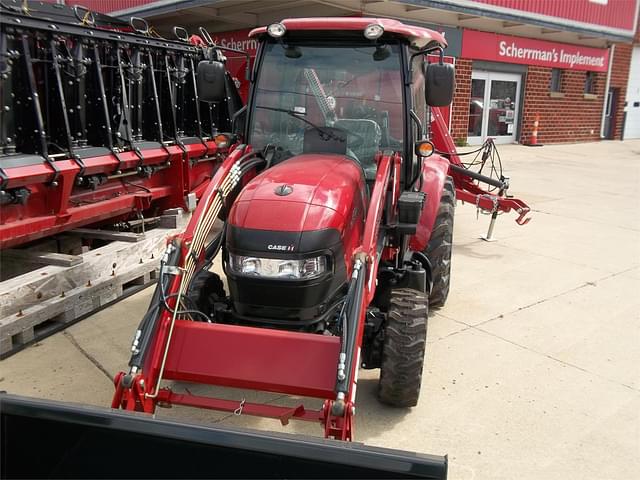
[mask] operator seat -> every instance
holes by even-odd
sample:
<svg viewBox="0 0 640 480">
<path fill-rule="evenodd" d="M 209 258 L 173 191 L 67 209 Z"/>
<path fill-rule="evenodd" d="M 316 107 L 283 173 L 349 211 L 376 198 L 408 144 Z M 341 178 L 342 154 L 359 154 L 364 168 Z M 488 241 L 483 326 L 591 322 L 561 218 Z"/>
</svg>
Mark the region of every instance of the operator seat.
<svg viewBox="0 0 640 480">
<path fill-rule="evenodd" d="M 366 119 L 339 119 L 334 123 L 334 127 L 340 128 L 351 134 L 348 137 L 348 147 L 354 154 L 362 166 L 367 180 L 375 180 L 377 166 L 374 159 L 377 152 L 379 151 L 382 134 L 380 127 L 374 120 Z"/>
</svg>

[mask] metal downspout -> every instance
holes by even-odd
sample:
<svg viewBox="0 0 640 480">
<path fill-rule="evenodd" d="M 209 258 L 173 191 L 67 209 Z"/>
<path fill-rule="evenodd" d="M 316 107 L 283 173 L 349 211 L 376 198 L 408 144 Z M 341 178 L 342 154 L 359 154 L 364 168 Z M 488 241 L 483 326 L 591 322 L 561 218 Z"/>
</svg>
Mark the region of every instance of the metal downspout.
<svg viewBox="0 0 640 480">
<path fill-rule="evenodd" d="M 604 93 L 603 108 L 601 118 L 600 139 L 605 138 L 605 132 L 604 134 L 605 125 L 606 109 L 607 111 L 608 94 L 610 83 L 611 71 L 615 53 L 615 44 L 611 44 L 610 49 L 609 64 L 608 67 L 607 74 Z"/>
</svg>

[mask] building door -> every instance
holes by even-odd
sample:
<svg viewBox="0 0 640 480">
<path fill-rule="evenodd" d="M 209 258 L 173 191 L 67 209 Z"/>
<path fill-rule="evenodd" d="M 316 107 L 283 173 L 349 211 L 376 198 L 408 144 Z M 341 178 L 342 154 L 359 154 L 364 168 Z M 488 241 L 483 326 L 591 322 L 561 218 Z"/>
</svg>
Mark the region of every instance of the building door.
<svg viewBox="0 0 640 480">
<path fill-rule="evenodd" d="M 640 138 L 640 46 L 635 46 L 633 50 L 631 62 L 627 89 L 626 100 L 624 131 L 624 139 Z"/>
<path fill-rule="evenodd" d="M 492 137 L 496 143 L 514 143 L 516 139 L 521 77 L 520 75 L 494 72 L 476 71 L 472 73 L 471 95 L 469 109 L 468 144 L 481 144 L 488 137 Z"/>
</svg>

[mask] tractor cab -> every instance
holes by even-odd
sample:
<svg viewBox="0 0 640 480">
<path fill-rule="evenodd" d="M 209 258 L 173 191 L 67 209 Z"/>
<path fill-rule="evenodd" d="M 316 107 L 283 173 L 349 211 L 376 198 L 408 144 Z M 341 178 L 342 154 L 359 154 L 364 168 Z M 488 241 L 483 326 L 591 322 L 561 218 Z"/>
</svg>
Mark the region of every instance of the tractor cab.
<svg viewBox="0 0 640 480">
<path fill-rule="evenodd" d="M 244 141 L 255 149 L 274 148 L 273 164 L 304 153 L 330 153 L 344 155 L 358 163 L 362 168 L 368 184 L 374 182 L 377 168 L 376 154 L 385 151 L 399 152 L 406 163 L 406 175 L 414 178 L 418 171 L 415 143 L 425 140 L 428 119 L 427 102 L 432 106 L 449 105 L 455 88 L 453 66 L 440 62 L 426 64 L 426 53 L 441 53 L 446 44 L 443 36 L 433 31 L 387 19 L 337 17 L 339 18 L 291 19 L 253 30 L 249 35 L 258 38 L 260 46 L 251 78 L 252 87 L 248 107 L 237 116 L 236 129 Z M 425 86 L 431 97 L 425 97 Z"/>
<path fill-rule="evenodd" d="M 304 153 L 332 153 L 345 155 L 361 165 L 368 181 L 374 180 L 376 169 L 375 154 L 381 150 L 401 151 L 404 140 L 403 109 L 403 86 L 401 49 L 397 40 L 390 39 L 383 41 L 373 42 L 360 35 L 348 41 L 344 39 L 326 40 L 309 35 L 286 41 L 267 37 L 263 45 L 261 64 L 254 89 L 246 135 L 249 142 L 256 148 L 264 148 L 268 145 L 278 146 L 277 162 Z"/>
</svg>

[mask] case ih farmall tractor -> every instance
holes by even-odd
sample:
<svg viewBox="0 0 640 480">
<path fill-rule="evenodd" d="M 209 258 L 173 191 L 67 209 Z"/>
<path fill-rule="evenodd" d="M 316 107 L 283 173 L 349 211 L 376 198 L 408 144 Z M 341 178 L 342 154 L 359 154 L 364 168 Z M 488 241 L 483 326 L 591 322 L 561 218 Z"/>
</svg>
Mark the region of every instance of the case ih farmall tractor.
<svg viewBox="0 0 640 480">
<path fill-rule="evenodd" d="M 529 210 L 523 202 L 505 196 L 507 183 L 468 171 L 460 162 L 437 107 L 451 104 L 454 88 L 454 68 L 441 62 L 446 40 L 436 32 L 390 20 L 366 18 L 290 19 L 250 32 L 261 42 L 251 76 L 248 105 L 234 117 L 230 153 L 216 173 L 198 205 L 186 231 L 172 240 L 161 263 L 158 285 L 134 339 L 129 371 L 118 374 L 112 407 L 153 413 L 157 407 L 177 404 L 280 419 L 284 425 L 291 419 L 321 422 L 326 437 L 352 440 L 359 368 L 380 369 L 379 401 L 398 407 L 411 407 L 418 403 L 425 352 L 429 308 L 443 306 L 449 291 L 453 223 L 456 197 L 491 212 L 517 210 L 519 224 Z M 321 410 L 233 401 L 174 392 L 164 381 L 183 381 L 265 391 L 324 399 Z M 199 99 L 212 103 L 224 101 L 224 59 L 201 28 L 209 57 L 198 65 Z M 229 289 L 210 269 L 216 255 L 221 255 Z M 500 190 L 492 196 L 477 185 L 480 180 Z M 440 55 L 440 60 L 428 64 L 427 54 Z"/>
</svg>

